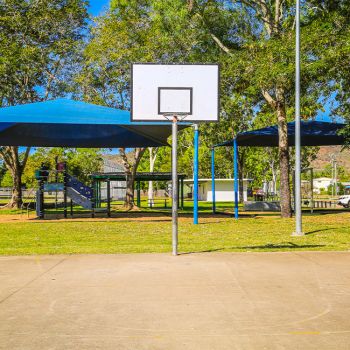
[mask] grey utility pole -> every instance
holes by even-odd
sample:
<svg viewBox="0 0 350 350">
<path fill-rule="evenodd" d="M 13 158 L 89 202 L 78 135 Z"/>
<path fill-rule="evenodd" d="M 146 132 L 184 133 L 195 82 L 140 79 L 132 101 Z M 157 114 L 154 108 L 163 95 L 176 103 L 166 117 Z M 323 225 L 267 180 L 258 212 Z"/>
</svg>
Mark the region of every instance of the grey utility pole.
<svg viewBox="0 0 350 350">
<path fill-rule="evenodd" d="M 296 0 L 296 52 L 295 59 L 296 63 L 295 80 L 295 201 L 294 205 L 295 215 L 295 221 L 296 227 L 293 236 L 303 236 L 302 227 L 301 197 L 301 139 L 300 106 L 300 0 Z"/>
<path fill-rule="evenodd" d="M 337 162 L 335 158 L 334 169 L 335 185 L 335 195 L 337 198 L 338 194 L 338 190 L 337 179 Z"/>
<path fill-rule="evenodd" d="M 336 196 L 338 195 L 337 178 L 337 164 L 336 155 L 335 153 L 331 155 L 331 167 L 332 185 L 332 196 Z"/>
</svg>

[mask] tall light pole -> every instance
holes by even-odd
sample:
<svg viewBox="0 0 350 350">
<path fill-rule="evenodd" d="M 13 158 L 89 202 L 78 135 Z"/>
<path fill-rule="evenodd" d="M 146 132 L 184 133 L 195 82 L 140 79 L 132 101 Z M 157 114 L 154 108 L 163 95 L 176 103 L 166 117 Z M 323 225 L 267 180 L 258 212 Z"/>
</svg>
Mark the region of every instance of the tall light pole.
<svg viewBox="0 0 350 350">
<path fill-rule="evenodd" d="M 293 236 L 303 236 L 302 227 L 301 197 L 301 139 L 300 106 L 300 0 L 296 0 L 296 46 L 295 59 L 296 63 L 295 80 L 295 201 L 294 205 L 295 215 L 295 221 L 296 227 Z"/>
</svg>

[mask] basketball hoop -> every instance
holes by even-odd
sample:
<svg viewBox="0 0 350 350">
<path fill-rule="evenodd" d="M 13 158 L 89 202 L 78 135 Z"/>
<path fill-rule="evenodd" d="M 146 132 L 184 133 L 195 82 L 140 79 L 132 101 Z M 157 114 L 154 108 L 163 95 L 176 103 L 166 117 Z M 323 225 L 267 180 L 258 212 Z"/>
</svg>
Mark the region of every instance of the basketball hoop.
<svg viewBox="0 0 350 350">
<path fill-rule="evenodd" d="M 146 64 L 132 64 L 131 79 L 131 121 L 154 122 L 172 121 L 172 249 L 173 255 L 177 255 L 178 235 L 178 201 L 177 146 L 177 136 L 178 122 L 183 120 L 195 122 L 216 122 L 219 118 L 219 66 L 215 64 L 154 64 L 150 63 Z M 198 173 L 195 177 L 198 181 Z"/>
</svg>

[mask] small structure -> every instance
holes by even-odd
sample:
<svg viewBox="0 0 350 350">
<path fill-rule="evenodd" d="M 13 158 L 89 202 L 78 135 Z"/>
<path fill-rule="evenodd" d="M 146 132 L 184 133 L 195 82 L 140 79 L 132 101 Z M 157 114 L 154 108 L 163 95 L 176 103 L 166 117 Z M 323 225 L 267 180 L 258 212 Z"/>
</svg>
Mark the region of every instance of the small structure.
<svg viewBox="0 0 350 350">
<path fill-rule="evenodd" d="M 234 179 L 215 179 L 215 201 L 220 202 L 233 201 L 234 197 Z M 213 202 L 212 179 L 208 178 L 203 178 L 198 180 L 199 184 L 198 193 L 198 200 L 202 201 Z M 193 186 L 194 182 L 193 179 L 185 179 L 184 182 L 186 186 L 185 189 L 185 194 L 192 198 L 193 190 Z M 248 186 L 251 179 L 243 179 L 243 200 L 247 202 L 248 194 Z"/>
<path fill-rule="evenodd" d="M 102 200 L 101 190 L 105 185 L 107 193 L 107 208 L 110 212 L 111 192 L 111 183 L 116 181 L 118 182 L 122 181 L 126 181 L 128 175 L 124 172 L 115 172 L 113 173 L 95 173 L 90 176 L 93 182 L 93 186 L 95 197 L 95 208 L 100 208 Z M 172 177 L 172 173 L 160 172 L 156 172 L 151 173 L 147 172 L 137 172 L 134 181 L 136 182 L 137 200 L 137 206 L 140 207 L 141 205 L 141 190 L 140 181 L 171 181 Z M 179 203 L 179 207 L 182 208 L 184 207 L 184 180 L 186 176 L 185 174 L 178 174 L 178 184 L 180 200 Z"/>
<path fill-rule="evenodd" d="M 111 200 L 116 200 L 117 201 L 124 200 L 126 196 L 126 183 L 125 178 L 121 181 L 111 181 L 110 186 L 110 192 Z M 109 173 L 124 172 L 124 170 L 123 166 L 115 161 L 113 161 L 104 157 L 103 160 L 103 173 Z M 101 197 L 103 198 L 107 198 L 107 183 L 103 183 L 101 187 Z"/>
<path fill-rule="evenodd" d="M 333 180 L 331 178 L 325 177 L 319 177 L 321 178 L 316 178 L 313 180 L 313 184 L 314 192 L 318 194 L 320 194 L 322 190 L 326 190 L 327 192 L 328 187 L 331 185 Z"/>
</svg>

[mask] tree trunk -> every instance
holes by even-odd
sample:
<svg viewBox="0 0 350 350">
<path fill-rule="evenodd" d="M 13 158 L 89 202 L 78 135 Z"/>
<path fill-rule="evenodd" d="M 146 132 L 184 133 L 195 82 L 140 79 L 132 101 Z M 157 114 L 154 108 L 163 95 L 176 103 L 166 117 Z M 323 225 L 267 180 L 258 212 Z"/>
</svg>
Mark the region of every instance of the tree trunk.
<svg viewBox="0 0 350 350">
<path fill-rule="evenodd" d="M 125 152 L 125 148 L 118 148 L 123 162 L 124 169 L 126 176 L 126 196 L 124 204 L 124 207 L 130 210 L 134 208 L 135 205 L 134 200 L 134 183 L 136 175 L 137 168 L 144 152 L 146 148 L 135 148 L 134 151 L 133 156 L 129 156 Z"/>
<path fill-rule="evenodd" d="M 0 156 L 4 161 L 7 168 L 11 172 L 13 182 L 12 195 L 10 202 L 5 206 L 7 207 L 16 209 L 20 209 L 23 203 L 22 196 L 22 175 L 25 168 L 30 151 L 30 147 L 28 147 L 24 153 L 20 155 L 19 153 L 19 149 L 17 146 L 11 147 L 0 147 Z M 22 161 L 19 159 L 22 158 Z"/>
<path fill-rule="evenodd" d="M 135 174 L 130 173 L 126 173 L 126 196 L 124 204 L 124 207 L 131 209 L 134 207 L 134 188 Z"/>
<path fill-rule="evenodd" d="M 153 173 L 158 150 L 158 148 L 149 147 L 149 152 L 150 158 L 149 156 L 150 164 L 150 172 Z M 154 204 L 153 181 L 149 181 L 148 194 L 148 204 L 151 208 Z"/>
<path fill-rule="evenodd" d="M 149 181 L 148 192 L 148 206 L 152 207 L 154 203 L 153 192 L 154 192 L 153 189 L 153 181 Z"/>
<path fill-rule="evenodd" d="M 23 203 L 22 194 L 22 183 L 21 179 L 22 175 L 22 170 L 20 169 L 16 169 L 15 171 L 11 171 L 12 176 L 13 180 L 12 197 L 8 207 L 16 209 L 20 209 Z"/>
<path fill-rule="evenodd" d="M 289 157 L 288 138 L 287 121 L 285 109 L 284 92 L 282 88 L 276 88 L 276 95 L 277 101 L 276 106 L 278 122 L 279 146 L 279 155 L 280 177 L 280 197 L 281 213 L 281 217 L 288 218 L 292 216 L 291 201 L 291 194 L 289 182 Z"/>
</svg>

